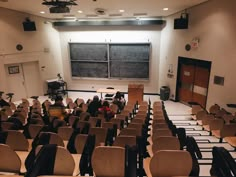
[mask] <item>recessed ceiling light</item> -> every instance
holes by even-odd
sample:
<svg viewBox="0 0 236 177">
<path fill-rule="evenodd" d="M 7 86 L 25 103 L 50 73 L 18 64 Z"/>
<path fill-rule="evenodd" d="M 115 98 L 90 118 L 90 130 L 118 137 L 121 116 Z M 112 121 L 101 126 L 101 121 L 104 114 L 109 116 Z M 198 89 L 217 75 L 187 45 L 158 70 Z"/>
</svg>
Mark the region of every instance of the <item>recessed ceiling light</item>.
<svg viewBox="0 0 236 177">
<path fill-rule="evenodd" d="M 76 11 L 79 13 L 83 13 L 84 12 L 80 10 Z"/>
<path fill-rule="evenodd" d="M 120 9 L 120 10 L 118 11 L 122 13 L 126 11 L 122 9 Z"/>
<path fill-rule="evenodd" d="M 164 11 L 168 11 L 170 9 L 166 8 L 163 8 Z"/>
<path fill-rule="evenodd" d="M 45 12 L 44 11 L 40 11 L 41 14 L 45 14 Z"/>
</svg>

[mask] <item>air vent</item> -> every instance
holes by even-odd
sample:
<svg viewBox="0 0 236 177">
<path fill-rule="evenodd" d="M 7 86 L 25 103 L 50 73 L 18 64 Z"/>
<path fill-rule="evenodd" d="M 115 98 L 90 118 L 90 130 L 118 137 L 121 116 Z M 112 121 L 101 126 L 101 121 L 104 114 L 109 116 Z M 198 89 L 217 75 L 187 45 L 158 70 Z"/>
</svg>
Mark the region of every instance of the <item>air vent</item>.
<svg viewBox="0 0 236 177">
<path fill-rule="evenodd" d="M 147 13 L 134 13 L 133 16 L 147 16 Z"/>
<path fill-rule="evenodd" d="M 96 14 L 99 15 L 105 15 L 106 14 L 106 10 L 101 8 L 96 8 L 95 11 Z"/>
<path fill-rule="evenodd" d="M 94 14 L 87 14 L 86 17 L 90 18 L 94 18 L 99 16 L 95 14 Z"/>
<path fill-rule="evenodd" d="M 123 15 L 121 14 L 109 14 L 110 17 L 121 17 Z"/>
</svg>

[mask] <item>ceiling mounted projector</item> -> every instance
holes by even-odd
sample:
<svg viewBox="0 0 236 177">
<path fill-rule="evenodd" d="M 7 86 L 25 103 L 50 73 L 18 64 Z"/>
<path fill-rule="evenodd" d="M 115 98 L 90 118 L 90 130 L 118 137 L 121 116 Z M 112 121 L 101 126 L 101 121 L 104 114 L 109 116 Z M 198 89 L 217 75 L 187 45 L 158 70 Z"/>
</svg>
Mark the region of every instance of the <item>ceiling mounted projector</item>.
<svg viewBox="0 0 236 177">
<path fill-rule="evenodd" d="M 74 2 L 77 0 L 53 0 L 47 1 L 49 0 L 42 0 L 45 1 L 41 4 L 44 5 L 45 5 L 49 7 L 50 14 L 51 13 L 69 13 L 70 11 L 70 7 L 74 5 L 76 5 L 78 4 Z"/>
<path fill-rule="evenodd" d="M 54 6 L 56 7 L 50 7 L 49 10 L 50 13 L 69 13 L 70 11 L 71 10 L 67 7 L 60 7 Z"/>
</svg>

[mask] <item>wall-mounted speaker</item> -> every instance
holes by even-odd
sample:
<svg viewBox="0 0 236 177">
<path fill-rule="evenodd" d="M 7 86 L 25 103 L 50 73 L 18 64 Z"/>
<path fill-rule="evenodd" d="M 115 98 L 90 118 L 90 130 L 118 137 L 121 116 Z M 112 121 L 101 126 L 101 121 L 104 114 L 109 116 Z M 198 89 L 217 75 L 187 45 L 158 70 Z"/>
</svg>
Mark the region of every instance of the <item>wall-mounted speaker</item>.
<svg viewBox="0 0 236 177">
<path fill-rule="evenodd" d="M 36 26 L 34 21 L 31 21 L 28 19 L 22 23 L 23 25 L 24 32 L 25 31 L 36 31 Z"/>
<path fill-rule="evenodd" d="M 182 16 L 179 18 L 174 19 L 174 29 L 188 29 L 188 21 L 189 17 L 188 19 L 188 14 L 185 13 L 180 15 Z"/>
</svg>

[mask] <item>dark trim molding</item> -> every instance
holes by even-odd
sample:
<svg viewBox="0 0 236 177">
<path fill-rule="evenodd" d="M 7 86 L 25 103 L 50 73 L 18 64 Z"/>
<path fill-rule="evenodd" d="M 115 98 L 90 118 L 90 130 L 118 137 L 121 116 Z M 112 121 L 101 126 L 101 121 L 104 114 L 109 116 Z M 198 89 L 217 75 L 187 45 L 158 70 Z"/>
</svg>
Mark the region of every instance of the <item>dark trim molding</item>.
<svg viewBox="0 0 236 177">
<path fill-rule="evenodd" d="M 118 20 L 114 21 L 108 20 L 99 20 L 95 21 L 90 20 L 92 21 L 76 21 L 68 22 L 64 21 L 53 22 L 53 25 L 56 26 L 74 26 L 72 27 L 79 26 L 138 26 L 155 25 L 162 25 L 166 22 L 163 20 Z"/>
</svg>

